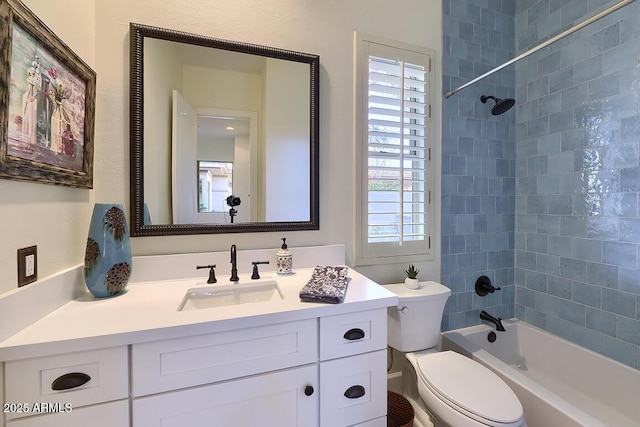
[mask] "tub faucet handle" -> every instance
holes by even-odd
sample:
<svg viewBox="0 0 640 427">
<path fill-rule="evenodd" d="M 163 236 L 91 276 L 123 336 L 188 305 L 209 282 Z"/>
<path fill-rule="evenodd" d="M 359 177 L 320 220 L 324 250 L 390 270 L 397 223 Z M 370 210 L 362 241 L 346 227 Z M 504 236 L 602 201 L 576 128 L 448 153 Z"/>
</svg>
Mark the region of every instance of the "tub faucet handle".
<svg viewBox="0 0 640 427">
<path fill-rule="evenodd" d="M 495 292 L 497 290 L 501 290 L 501 287 L 495 287 L 491 284 L 491 280 L 486 276 L 480 276 L 475 283 L 475 290 L 478 296 L 486 296 L 487 294 Z"/>
</svg>

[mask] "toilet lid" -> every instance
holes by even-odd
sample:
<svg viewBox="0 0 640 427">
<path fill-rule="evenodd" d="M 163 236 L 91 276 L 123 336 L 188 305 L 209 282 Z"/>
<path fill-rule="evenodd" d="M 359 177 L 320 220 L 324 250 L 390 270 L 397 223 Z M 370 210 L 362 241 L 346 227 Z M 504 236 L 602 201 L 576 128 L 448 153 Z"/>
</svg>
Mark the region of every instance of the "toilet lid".
<svg viewBox="0 0 640 427">
<path fill-rule="evenodd" d="M 523 409 L 517 397 L 505 382 L 489 369 L 466 357 L 451 351 L 446 351 L 422 355 L 417 358 L 420 376 L 425 385 L 449 405 L 461 412 L 479 421 L 489 421 L 500 424 L 510 424 L 519 421 L 523 415 Z"/>
</svg>

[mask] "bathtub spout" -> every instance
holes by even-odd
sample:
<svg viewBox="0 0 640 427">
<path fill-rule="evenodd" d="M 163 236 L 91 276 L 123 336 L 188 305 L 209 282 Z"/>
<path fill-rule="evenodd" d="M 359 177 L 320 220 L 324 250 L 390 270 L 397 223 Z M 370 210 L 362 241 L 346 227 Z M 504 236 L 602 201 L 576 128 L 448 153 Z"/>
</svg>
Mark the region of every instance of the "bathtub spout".
<svg viewBox="0 0 640 427">
<path fill-rule="evenodd" d="M 480 314 L 480 319 L 483 320 L 488 321 L 492 323 L 496 326 L 496 330 L 499 331 L 506 331 L 503 325 L 502 326 L 501 318 L 496 318 L 490 314 L 483 310 Z"/>
</svg>

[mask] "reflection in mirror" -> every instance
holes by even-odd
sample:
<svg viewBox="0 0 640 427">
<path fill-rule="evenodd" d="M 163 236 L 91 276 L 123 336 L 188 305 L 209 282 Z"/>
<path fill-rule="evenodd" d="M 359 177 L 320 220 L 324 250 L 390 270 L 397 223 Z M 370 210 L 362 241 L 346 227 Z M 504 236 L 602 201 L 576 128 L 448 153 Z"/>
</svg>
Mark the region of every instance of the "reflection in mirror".
<svg viewBox="0 0 640 427">
<path fill-rule="evenodd" d="M 198 160 L 198 167 L 199 176 L 198 187 L 198 213 L 225 213 L 227 210 L 227 199 L 241 201 L 240 197 L 233 195 L 233 162 L 205 161 Z M 218 223 L 231 222 L 223 219 L 214 218 L 205 222 Z M 240 204 L 236 202 L 236 206 Z M 237 215 L 237 210 L 234 215 Z M 231 203 L 230 206 L 235 203 Z"/>
<path fill-rule="evenodd" d="M 318 229 L 318 56 L 211 38 L 131 23 L 131 222 L 133 236 L 256 231 L 274 231 Z"/>
</svg>

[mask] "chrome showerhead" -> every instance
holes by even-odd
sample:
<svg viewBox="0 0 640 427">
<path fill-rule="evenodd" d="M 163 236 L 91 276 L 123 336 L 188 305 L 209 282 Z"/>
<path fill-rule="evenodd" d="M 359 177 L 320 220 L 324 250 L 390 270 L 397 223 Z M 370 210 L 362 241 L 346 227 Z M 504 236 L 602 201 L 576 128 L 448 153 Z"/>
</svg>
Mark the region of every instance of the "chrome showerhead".
<svg viewBox="0 0 640 427">
<path fill-rule="evenodd" d="M 481 95 L 481 103 L 486 103 L 488 99 L 492 99 L 496 102 L 491 111 L 492 115 L 499 115 L 505 112 L 511 108 L 515 104 L 515 100 L 510 98 L 501 99 L 494 96 L 489 96 Z"/>
</svg>

